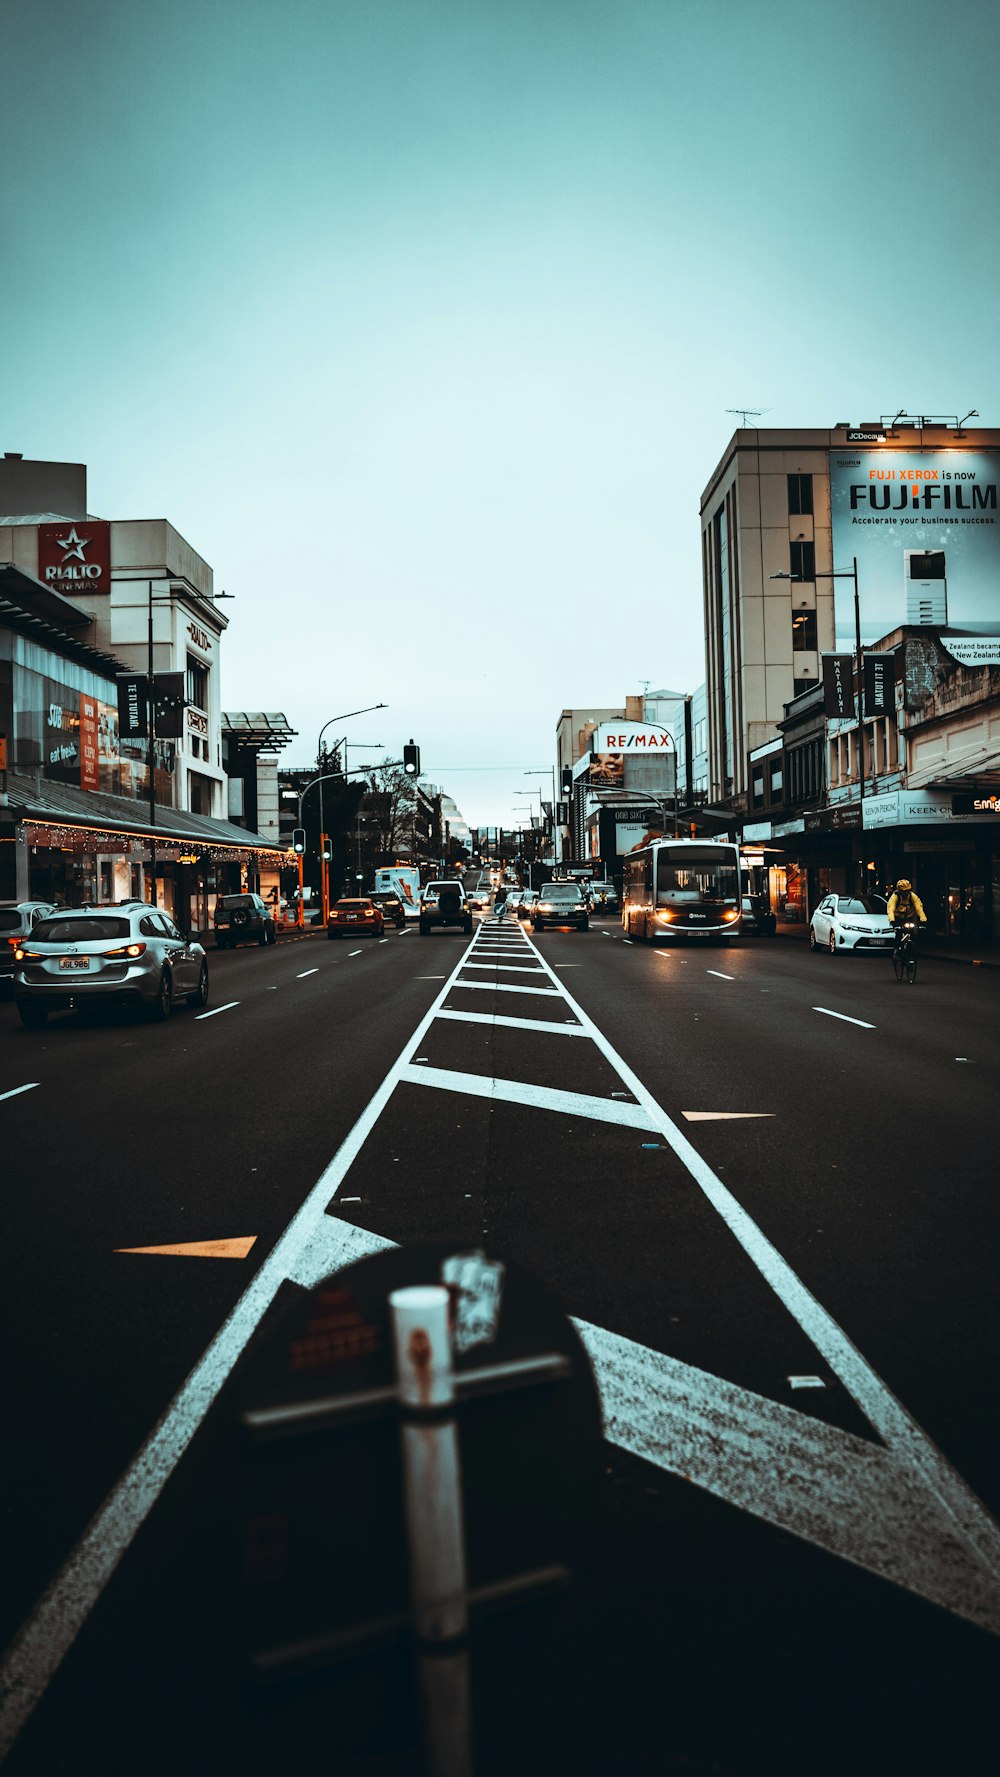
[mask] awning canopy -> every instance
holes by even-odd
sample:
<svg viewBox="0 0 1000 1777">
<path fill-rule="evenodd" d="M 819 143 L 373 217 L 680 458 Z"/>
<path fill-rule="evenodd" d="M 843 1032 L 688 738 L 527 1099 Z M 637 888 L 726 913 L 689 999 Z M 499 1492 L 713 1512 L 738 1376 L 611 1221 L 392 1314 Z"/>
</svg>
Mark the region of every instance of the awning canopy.
<svg viewBox="0 0 1000 1777">
<path fill-rule="evenodd" d="M 959 754 L 948 760 L 939 759 L 923 768 L 908 772 L 906 783 L 908 789 L 927 788 L 954 789 L 960 791 L 969 787 L 970 783 L 1000 785 L 1000 749 L 985 743 L 978 748 Z"/>
<path fill-rule="evenodd" d="M 93 849 L 117 849 L 112 842 L 103 847 L 100 840 L 155 839 L 158 846 L 174 843 L 199 854 L 207 852 L 220 862 L 226 854 L 239 857 L 266 856 L 272 867 L 285 860 L 285 851 L 267 838 L 229 822 L 157 805 L 155 823 L 151 823 L 148 803 L 12 773 L 7 777 L 8 805 L 0 809 L 0 820 L 51 830 L 53 834 L 86 832 L 94 835 Z"/>
</svg>

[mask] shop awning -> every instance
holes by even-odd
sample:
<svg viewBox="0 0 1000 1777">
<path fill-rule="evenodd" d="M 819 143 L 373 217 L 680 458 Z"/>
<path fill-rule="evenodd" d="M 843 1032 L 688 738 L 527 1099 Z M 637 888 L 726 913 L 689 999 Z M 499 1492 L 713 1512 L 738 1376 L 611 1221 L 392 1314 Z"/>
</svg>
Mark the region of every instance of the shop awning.
<svg viewBox="0 0 1000 1777">
<path fill-rule="evenodd" d="M 216 861 L 253 856 L 266 859 L 273 866 L 285 861 L 285 851 L 266 838 L 230 822 L 157 805 L 155 826 L 150 823 L 149 804 L 10 772 L 7 779 L 8 806 L 0 808 L 0 819 L 49 831 L 53 845 L 62 843 L 58 834 L 93 836 L 92 850 L 117 850 L 116 841 L 155 838 L 158 850 L 168 848 L 199 855 L 207 853 Z M 104 848 L 102 838 L 111 842 Z M 33 843 L 46 842 L 34 837 Z"/>
<path fill-rule="evenodd" d="M 927 788 L 953 789 L 960 791 L 975 783 L 992 786 L 1000 784 L 1000 750 L 987 744 L 957 755 L 948 760 L 939 759 L 925 767 L 908 773 L 906 783 L 908 789 Z"/>
</svg>

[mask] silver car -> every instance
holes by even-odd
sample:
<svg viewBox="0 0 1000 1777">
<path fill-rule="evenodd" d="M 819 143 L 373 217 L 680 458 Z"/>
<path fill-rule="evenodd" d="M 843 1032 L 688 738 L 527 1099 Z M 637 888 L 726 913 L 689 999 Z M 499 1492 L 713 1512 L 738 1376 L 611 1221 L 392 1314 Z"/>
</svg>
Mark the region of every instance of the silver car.
<svg viewBox="0 0 1000 1777">
<path fill-rule="evenodd" d="M 14 952 L 32 931 L 39 920 L 56 911 L 54 904 L 47 902 L 26 900 L 19 902 L 0 902 L 0 989 L 11 988 L 15 966 Z"/>
<path fill-rule="evenodd" d="M 187 939 L 164 911 L 136 901 L 56 911 L 39 921 L 14 954 L 14 994 L 21 1021 L 29 1030 L 42 1028 L 50 1011 L 81 1008 L 102 1003 L 144 1006 L 155 1020 L 166 1020 L 178 999 L 200 1009 L 208 1003 L 208 965 L 204 949 L 197 940 Z"/>
</svg>

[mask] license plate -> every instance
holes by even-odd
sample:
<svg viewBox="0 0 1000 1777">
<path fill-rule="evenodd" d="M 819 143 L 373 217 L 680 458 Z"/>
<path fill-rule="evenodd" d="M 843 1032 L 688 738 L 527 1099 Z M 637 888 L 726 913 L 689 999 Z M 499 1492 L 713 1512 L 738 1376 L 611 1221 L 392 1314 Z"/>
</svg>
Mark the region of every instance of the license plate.
<svg viewBox="0 0 1000 1777">
<path fill-rule="evenodd" d="M 85 956 L 76 957 L 68 956 L 64 956 L 59 959 L 59 964 L 60 970 L 88 970 L 90 959 Z"/>
</svg>

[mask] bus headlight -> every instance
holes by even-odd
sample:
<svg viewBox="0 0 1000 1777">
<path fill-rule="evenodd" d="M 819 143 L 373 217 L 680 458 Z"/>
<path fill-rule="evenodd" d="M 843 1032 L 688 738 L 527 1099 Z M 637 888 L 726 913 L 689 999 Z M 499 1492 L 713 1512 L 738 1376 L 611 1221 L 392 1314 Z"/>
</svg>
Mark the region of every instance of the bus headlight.
<svg viewBox="0 0 1000 1777">
<path fill-rule="evenodd" d="M 722 915 L 723 922 L 731 922 L 739 918 L 739 914 L 737 910 L 725 910 Z"/>
<path fill-rule="evenodd" d="M 674 910 L 666 909 L 658 911 L 657 917 L 664 921 L 669 922 L 674 920 L 676 916 Z"/>
</svg>

